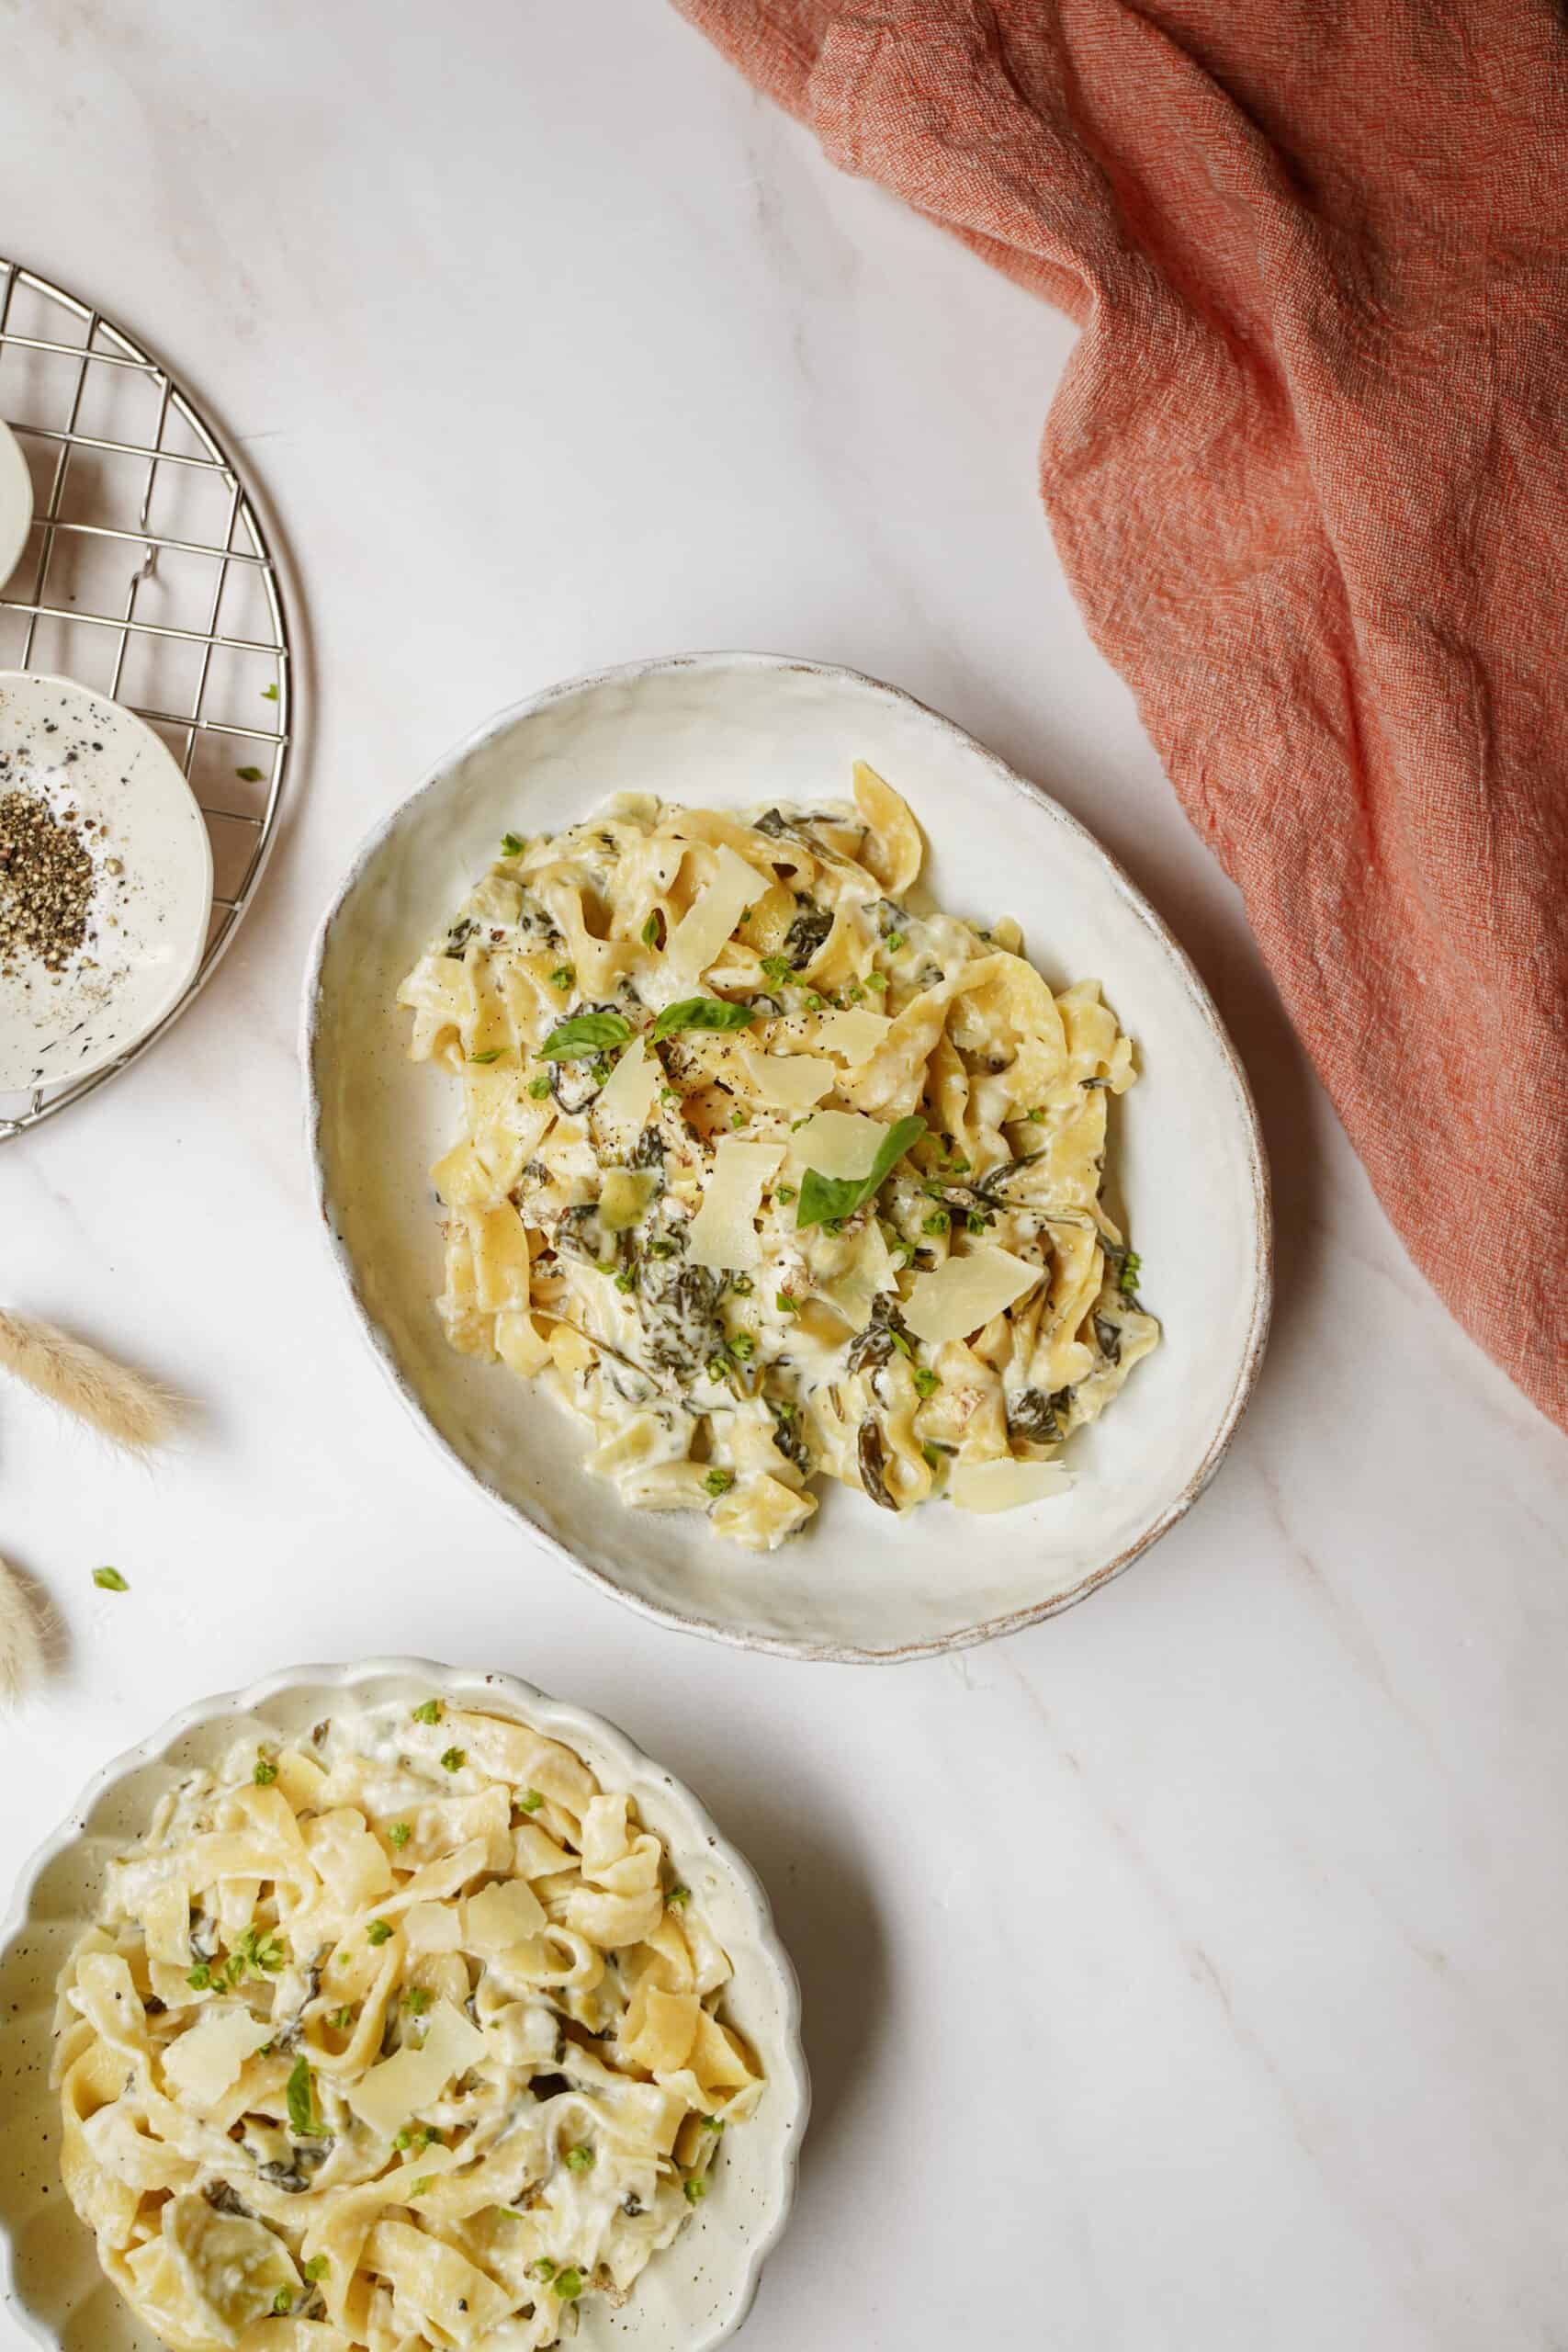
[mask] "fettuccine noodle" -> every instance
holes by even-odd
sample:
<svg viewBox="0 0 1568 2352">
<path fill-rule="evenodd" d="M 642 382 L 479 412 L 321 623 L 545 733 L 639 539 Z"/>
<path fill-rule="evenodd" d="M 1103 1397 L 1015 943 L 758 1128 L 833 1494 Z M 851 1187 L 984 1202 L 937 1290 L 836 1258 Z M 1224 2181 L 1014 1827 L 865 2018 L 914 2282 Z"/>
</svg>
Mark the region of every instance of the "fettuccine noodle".
<svg viewBox="0 0 1568 2352">
<path fill-rule="evenodd" d="M 1072 1484 L 1060 1454 L 1075 1430 L 1098 1417 L 1160 1334 L 1135 1297 L 1138 1264 L 1103 1204 L 1108 1101 L 1134 1082 L 1134 1049 L 1091 980 L 1055 994 L 1024 956 L 1015 922 L 979 932 L 921 897 L 922 839 L 907 804 L 874 770 L 856 763 L 853 807 L 738 816 L 621 795 L 587 823 L 529 842 L 508 834 L 491 870 L 399 990 L 412 1017 L 411 1052 L 461 1077 L 461 1129 L 432 1174 L 445 1210 L 446 1285 L 439 1306 L 452 1346 L 539 1380 L 593 1429 L 590 1463 L 635 1509 L 703 1509 L 716 1530 L 755 1550 L 773 1549 L 810 1518 L 821 1473 L 899 1512 L 942 1493 L 977 1511 L 1036 1501 Z"/>
</svg>

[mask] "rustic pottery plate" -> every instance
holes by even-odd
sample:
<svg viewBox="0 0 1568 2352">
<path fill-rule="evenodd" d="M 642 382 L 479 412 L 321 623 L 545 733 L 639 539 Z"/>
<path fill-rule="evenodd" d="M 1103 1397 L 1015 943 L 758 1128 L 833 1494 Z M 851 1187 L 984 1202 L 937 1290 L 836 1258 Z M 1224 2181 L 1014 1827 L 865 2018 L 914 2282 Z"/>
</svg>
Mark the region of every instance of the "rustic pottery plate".
<svg viewBox="0 0 1568 2352">
<path fill-rule="evenodd" d="M 494 718 L 449 755 L 361 849 L 322 925 L 305 994 L 308 1134 L 324 1228 L 357 1320 L 400 1394 L 440 1447 L 518 1525 L 520 1585 L 551 1555 L 646 1615 L 747 1646 L 807 1658 L 905 1658 L 1004 1634 L 1078 1600 L 1148 1548 L 1201 1495 L 1233 1434 L 1262 1353 L 1271 1291 L 1268 1184 L 1258 1120 L 1239 1060 L 1190 960 L 1126 876 L 1077 821 L 958 729 L 899 692 L 847 671 L 756 654 L 708 654 L 648 662 L 557 687 Z M 688 802 L 736 808 L 845 796 L 854 758 L 866 758 L 909 800 L 929 842 L 928 882 L 943 907 L 983 922 L 1011 913 L 1023 924 L 1026 950 L 1055 985 L 1095 976 L 1137 1046 L 1144 1077 L 1115 1107 L 1114 1183 L 1144 1268 L 1142 1296 L 1166 1334 L 1102 1419 L 1072 1441 L 1072 1491 L 1019 1512 L 973 1519 L 941 1502 L 897 1520 L 836 1486 L 802 1537 L 761 1557 L 722 1544 L 694 1517 L 635 1514 L 580 1466 L 586 1433 L 518 1377 L 450 1351 L 434 1310 L 443 1253 L 428 1170 L 454 1131 L 456 1085 L 406 1058 L 407 1018 L 394 1004 L 399 982 L 512 831 L 530 834 L 580 821 L 610 792 L 634 788 Z"/>
<path fill-rule="evenodd" d="M 522 1721 L 578 1750 L 606 1789 L 630 1791 L 646 1822 L 665 1840 L 682 1879 L 699 1894 L 736 1971 L 727 1996 L 728 2015 L 759 2052 L 768 2085 L 754 2118 L 728 2136 L 707 2198 L 673 2245 L 649 2266 L 623 2312 L 589 2298 L 575 2343 L 587 2352 L 712 2352 L 739 2327 L 788 2216 L 810 2097 L 800 2038 L 798 1986 L 761 1883 L 690 1792 L 605 1721 L 508 1676 L 460 1670 L 418 1659 L 390 1658 L 352 1666 L 299 1667 L 192 1707 L 96 1775 L 67 1820 L 25 1869 L 0 1945 L 0 2086 L 7 2128 L 7 2158 L 0 2169 L 0 2255 L 9 2253 L 4 2303 L 33 2339 L 60 2352 L 157 2352 L 156 2342 L 100 2271 L 91 2233 L 79 2222 L 60 2184 L 58 2106 L 49 2083 L 55 1978 L 78 1933 L 91 1921 L 107 1860 L 145 1828 L 156 1801 L 193 1767 L 220 1765 L 242 1735 L 264 1743 L 303 1737 L 314 1722 L 351 1705 L 420 1704 L 429 1696 Z"/>
</svg>

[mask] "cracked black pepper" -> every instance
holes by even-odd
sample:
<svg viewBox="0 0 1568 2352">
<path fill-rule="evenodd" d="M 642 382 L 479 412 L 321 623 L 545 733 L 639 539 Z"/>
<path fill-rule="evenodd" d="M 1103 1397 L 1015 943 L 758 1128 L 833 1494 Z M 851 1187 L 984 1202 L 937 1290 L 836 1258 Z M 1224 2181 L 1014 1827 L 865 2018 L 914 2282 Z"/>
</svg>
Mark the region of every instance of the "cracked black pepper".
<svg viewBox="0 0 1568 2352">
<path fill-rule="evenodd" d="M 68 818 L 57 818 L 42 797 L 14 789 L 0 795 L 0 965 L 8 978 L 22 958 L 37 958 L 49 972 L 59 972 L 85 939 L 94 880 L 93 862 L 79 834 Z"/>
</svg>

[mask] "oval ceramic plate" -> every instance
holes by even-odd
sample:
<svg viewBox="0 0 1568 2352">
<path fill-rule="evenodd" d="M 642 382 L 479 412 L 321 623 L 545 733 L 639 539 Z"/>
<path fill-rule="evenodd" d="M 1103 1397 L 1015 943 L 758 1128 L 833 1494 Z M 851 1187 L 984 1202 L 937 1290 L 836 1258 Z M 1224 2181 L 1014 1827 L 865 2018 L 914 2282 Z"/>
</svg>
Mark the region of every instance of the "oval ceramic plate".
<svg viewBox="0 0 1568 2352">
<path fill-rule="evenodd" d="M 25 1870 L 0 1950 L 0 2070 L 8 2152 L 0 2172 L 0 2223 L 11 2255 L 8 2304 L 38 2342 L 63 2352 L 157 2352 L 153 2339 L 99 2270 L 92 2234 L 73 2211 L 60 2183 L 58 2107 L 49 2082 L 55 1978 L 73 1943 L 92 1917 L 107 1860 L 144 1829 L 155 1803 L 190 1768 L 220 1764 L 238 1736 L 277 1741 L 304 1736 L 311 1724 L 349 1702 L 417 1704 L 434 1692 L 457 1704 L 518 1719 L 577 1749 L 607 1789 L 630 1791 L 647 1824 L 665 1840 L 682 1879 L 699 1893 L 734 1967 L 727 2011 L 759 2053 L 768 2086 L 754 2118 L 727 2136 L 707 2199 L 674 2244 L 649 2265 L 622 2312 L 590 2299 L 575 2342 L 589 2352 L 711 2352 L 740 2325 L 788 2215 L 810 2096 L 800 2040 L 798 1986 L 759 1881 L 689 1792 L 607 1723 L 514 1679 L 399 1657 L 348 1667 L 300 1667 L 190 1709 L 97 1775 L 62 1826 Z"/>
<path fill-rule="evenodd" d="M 812 1658 L 897 1658 L 989 1637 L 1065 1607 L 1122 1568 L 1187 1510 L 1214 1471 L 1243 1408 L 1263 1346 L 1270 1297 L 1266 1169 L 1255 1111 L 1238 1060 L 1189 960 L 1128 879 L 1074 819 L 957 729 L 898 692 L 848 672 L 765 656 L 720 653 L 653 662 L 559 687 L 495 718 L 447 758 L 363 848 L 324 924 L 306 991 L 309 1125 L 321 1208 L 356 1316 L 400 1393 L 450 1457 L 559 1558 L 646 1614 L 750 1646 Z M 433 1306 L 442 1284 L 442 1243 L 428 1171 L 455 1130 L 457 1083 L 406 1057 L 408 1017 L 394 1005 L 399 982 L 493 857 L 505 830 L 532 834 L 579 821 L 613 790 L 635 788 L 693 804 L 740 807 L 847 797 L 854 758 L 866 758 L 910 802 L 929 843 L 926 879 L 942 907 L 984 923 L 1009 913 L 1023 923 L 1026 951 L 1055 986 L 1094 976 L 1138 1046 L 1143 1079 L 1116 1106 L 1112 1170 L 1144 1266 L 1143 1295 L 1166 1334 L 1102 1419 L 1072 1441 L 1072 1491 L 1022 1511 L 971 1520 L 941 1502 L 897 1520 L 829 1481 L 818 1516 L 798 1540 L 760 1557 L 721 1542 L 696 1517 L 635 1514 L 580 1466 L 587 1432 L 512 1373 L 452 1352 Z"/>
<path fill-rule="evenodd" d="M 62 677 L 0 673 L 0 772 L 4 793 L 42 802 L 55 823 L 64 820 L 86 849 L 92 867 L 86 937 L 56 974 L 37 956 L 0 948 L 0 1092 L 25 1091 L 83 1079 L 130 1050 L 153 1029 L 183 994 L 202 956 L 211 907 L 212 854 L 205 820 L 180 768 L 161 739 L 134 713 Z M 0 940 L 4 937 L 5 893 L 0 881 Z"/>
<path fill-rule="evenodd" d="M 19 560 L 25 548 L 34 515 L 34 497 L 29 470 L 19 445 L 7 425 L 0 420 L 0 588 L 4 587 Z"/>
</svg>

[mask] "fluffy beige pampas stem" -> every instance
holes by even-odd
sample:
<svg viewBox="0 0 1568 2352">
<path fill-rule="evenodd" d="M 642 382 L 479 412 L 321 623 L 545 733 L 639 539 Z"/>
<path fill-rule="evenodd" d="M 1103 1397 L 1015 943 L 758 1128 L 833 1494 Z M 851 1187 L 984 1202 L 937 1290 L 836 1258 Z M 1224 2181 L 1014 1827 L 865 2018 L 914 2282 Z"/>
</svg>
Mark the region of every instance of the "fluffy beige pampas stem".
<svg viewBox="0 0 1568 2352">
<path fill-rule="evenodd" d="M 166 1442 L 178 1423 L 175 1401 L 167 1390 L 42 1321 L 0 1310 L 0 1368 L 120 1446 L 139 1452 Z"/>
<path fill-rule="evenodd" d="M 0 1703 L 23 1699 L 42 1678 L 46 1661 L 44 1629 L 38 1606 L 17 1575 L 0 1558 Z"/>
</svg>

